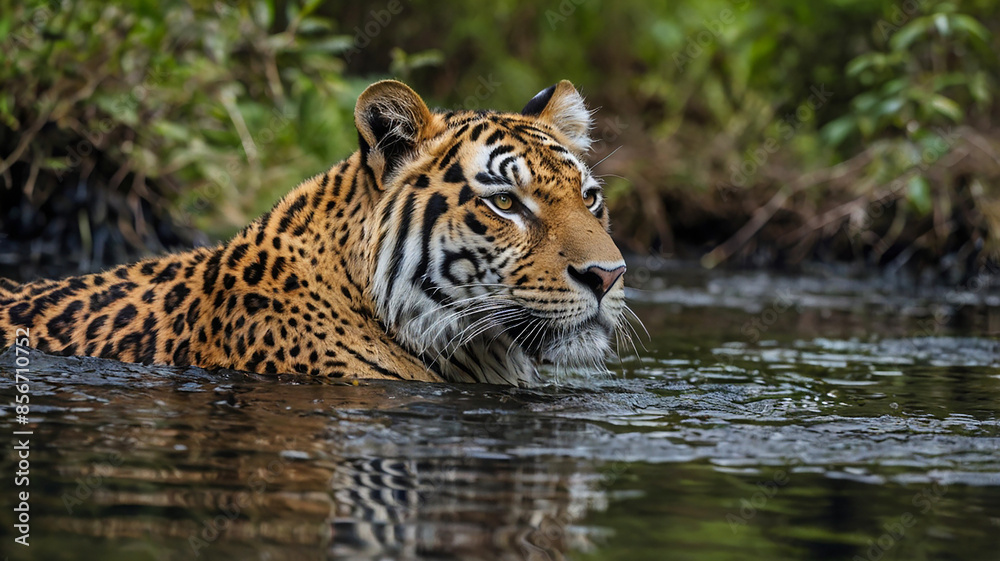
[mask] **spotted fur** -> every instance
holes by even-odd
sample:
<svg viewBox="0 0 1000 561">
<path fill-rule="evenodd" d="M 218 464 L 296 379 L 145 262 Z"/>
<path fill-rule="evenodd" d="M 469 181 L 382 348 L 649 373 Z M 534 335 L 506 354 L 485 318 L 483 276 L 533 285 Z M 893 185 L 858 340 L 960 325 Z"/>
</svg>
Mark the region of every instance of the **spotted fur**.
<svg viewBox="0 0 1000 561">
<path fill-rule="evenodd" d="M 150 259 L 97 274 L 22 284 L 0 281 L 0 344 L 12 345 L 18 328 L 30 329 L 30 344 L 53 354 L 97 356 L 132 362 L 233 368 L 262 373 L 297 373 L 336 377 L 526 384 L 538 382 L 538 365 L 599 366 L 611 350 L 610 339 L 622 321 L 624 261 L 608 234 L 609 221 L 600 186 L 582 160 L 589 146 L 590 115 L 577 91 L 566 80 L 538 94 L 520 114 L 479 111 L 431 112 L 412 90 L 397 81 L 383 81 L 370 86 L 359 98 L 355 113 L 361 149 L 323 174 L 304 182 L 226 244 Z"/>
</svg>

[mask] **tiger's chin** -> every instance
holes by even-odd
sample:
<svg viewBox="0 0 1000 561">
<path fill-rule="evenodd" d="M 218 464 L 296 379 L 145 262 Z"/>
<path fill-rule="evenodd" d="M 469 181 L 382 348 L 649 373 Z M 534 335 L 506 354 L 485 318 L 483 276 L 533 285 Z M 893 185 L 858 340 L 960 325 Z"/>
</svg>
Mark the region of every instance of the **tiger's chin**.
<svg viewBox="0 0 1000 561">
<path fill-rule="evenodd" d="M 557 370 L 564 369 L 606 373 L 605 361 L 613 352 L 611 342 L 612 328 L 596 321 L 591 321 L 573 329 L 556 333 L 542 341 L 532 354 L 541 365 L 554 366 Z"/>
</svg>

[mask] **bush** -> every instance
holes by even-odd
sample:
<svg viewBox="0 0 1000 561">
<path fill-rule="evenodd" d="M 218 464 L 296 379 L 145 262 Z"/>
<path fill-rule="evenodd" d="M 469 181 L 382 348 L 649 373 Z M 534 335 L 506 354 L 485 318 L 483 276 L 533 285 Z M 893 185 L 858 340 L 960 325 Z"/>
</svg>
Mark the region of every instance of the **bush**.
<svg viewBox="0 0 1000 561">
<path fill-rule="evenodd" d="M 25 263 L 91 269 L 165 247 L 202 243 L 231 233 L 304 178 L 319 172 L 357 148 L 351 113 L 356 96 L 373 79 L 398 76 L 441 107 L 518 110 L 536 91 L 569 77 L 598 108 L 594 161 L 615 207 L 616 236 L 631 249 L 701 257 L 709 267 L 736 257 L 767 265 L 813 258 L 879 264 L 975 262 L 1000 247 L 1000 209 L 997 202 L 998 149 L 996 83 L 1000 9 L 991 1 L 861 0 L 806 4 L 783 0 L 762 5 L 746 0 L 683 0 L 667 4 L 565 0 L 542 3 L 502 0 L 487 9 L 469 0 L 442 5 L 425 0 L 387 0 L 369 5 L 269 0 L 223 3 L 139 2 L 126 9 L 90 0 L 23 4 L 0 0 L 0 37 L 5 61 L 0 71 L 0 186 L 0 260 L 31 275 Z"/>
</svg>

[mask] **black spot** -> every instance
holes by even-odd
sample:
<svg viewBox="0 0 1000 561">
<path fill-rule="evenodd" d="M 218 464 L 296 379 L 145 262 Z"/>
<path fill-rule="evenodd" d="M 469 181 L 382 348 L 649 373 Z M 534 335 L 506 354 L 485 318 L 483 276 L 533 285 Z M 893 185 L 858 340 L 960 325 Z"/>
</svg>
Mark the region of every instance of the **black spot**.
<svg viewBox="0 0 1000 561">
<path fill-rule="evenodd" d="M 178 343 L 173 355 L 172 364 L 178 366 L 190 366 L 189 349 L 189 339 L 184 339 Z"/>
<path fill-rule="evenodd" d="M 266 346 L 272 347 L 275 345 L 275 341 L 273 335 L 270 330 L 265 333 L 263 337 L 263 341 Z"/>
<path fill-rule="evenodd" d="M 286 263 L 286 259 L 282 256 L 278 256 L 273 264 L 271 268 L 271 275 L 273 279 L 277 279 L 281 275 L 285 268 Z"/>
<path fill-rule="evenodd" d="M 143 333 L 138 331 L 122 336 L 120 339 L 118 349 L 118 356 L 123 360 L 131 362 L 138 361 L 143 349 Z M 133 351 L 133 355 L 130 360 L 127 354 L 129 350 Z"/>
<path fill-rule="evenodd" d="M 217 335 L 222 329 L 222 325 L 221 321 L 218 317 L 214 317 L 211 321 L 211 326 L 212 334 Z"/>
<path fill-rule="evenodd" d="M 182 335 L 184 330 L 185 324 L 185 319 L 184 314 L 178 314 L 173 321 L 172 328 L 175 335 Z"/>
<path fill-rule="evenodd" d="M 258 285 L 263 277 L 266 268 L 267 260 L 267 251 L 260 251 L 257 260 L 243 270 L 243 280 L 250 286 Z"/>
<path fill-rule="evenodd" d="M 153 275 L 154 272 L 155 262 L 148 262 L 141 265 L 140 272 L 142 275 L 149 276 Z"/>
<path fill-rule="evenodd" d="M 206 263 L 206 267 L 203 276 L 203 293 L 207 295 L 212 293 L 219 274 L 219 266 L 222 254 L 222 250 L 216 250 Z"/>
<path fill-rule="evenodd" d="M 150 303 L 155 299 L 155 293 L 151 288 L 143 293 L 141 298 L 144 303 Z"/>
<path fill-rule="evenodd" d="M 233 275 L 226 273 L 223 278 L 223 284 L 226 289 L 232 289 L 235 283 L 236 279 Z"/>
<path fill-rule="evenodd" d="M 28 310 L 31 306 L 26 302 L 21 302 L 20 304 L 16 304 L 7 309 L 7 312 L 10 317 L 10 323 L 17 325 L 22 325 L 31 326 L 31 318 L 28 314 Z"/>
<path fill-rule="evenodd" d="M 187 312 L 186 317 L 186 322 L 192 329 L 197 320 L 200 306 L 200 298 L 195 298 L 190 305 Z"/>
<path fill-rule="evenodd" d="M 115 317 L 113 323 L 113 330 L 119 330 L 130 324 L 137 314 L 137 308 L 132 304 L 128 304 L 122 308 Z"/>
<path fill-rule="evenodd" d="M 246 254 L 249 248 L 249 245 L 245 243 L 235 246 L 227 260 L 226 265 L 231 268 L 235 267 L 238 263 Z"/>
<path fill-rule="evenodd" d="M 253 353 L 248 361 L 246 365 L 246 370 L 253 372 L 256 372 L 260 364 L 267 358 L 267 354 L 263 350 L 258 350 Z"/>
<path fill-rule="evenodd" d="M 48 335 L 55 338 L 64 345 L 68 345 L 72 337 L 72 332 L 75 322 L 76 315 L 83 307 L 83 302 L 76 300 L 69 303 L 63 311 L 49 320 L 47 324 L 48 331 Z"/>
<path fill-rule="evenodd" d="M 86 332 L 86 336 L 88 340 L 92 340 L 97 338 L 98 332 L 105 323 L 107 319 L 107 315 L 100 315 L 92 320 L 88 326 Z M 92 354 L 91 352 L 86 354 Z"/>
<path fill-rule="evenodd" d="M 414 184 L 415 187 L 420 188 L 425 188 L 429 186 L 429 177 L 425 174 L 421 174 L 417 179 Z"/>
<path fill-rule="evenodd" d="M 286 280 L 283 288 L 285 292 L 290 292 L 299 288 L 300 284 L 297 275 L 291 274 Z"/>
<path fill-rule="evenodd" d="M 184 301 L 190 293 L 190 291 L 184 282 L 179 282 L 168 292 L 164 299 L 164 304 L 163 309 L 168 313 L 174 312 Z"/>
<path fill-rule="evenodd" d="M 464 182 L 465 180 L 462 168 L 460 164 L 456 162 L 447 171 L 444 176 L 444 181 L 451 183 L 457 183 Z"/>
<path fill-rule="evenodd" d="M 150 281 L 155 284 L 160 284 L 168 282 L 172 280 L 176 277 L 177 271 L 181 265 L 179 262 L 172 262 L 167 265 L 159 274 Z"/>
<path fill-rule="evenodd" d="M 111 286 L 104 291 L 92 294 L 90 298 L 90 311 L 96 312 L 112 303 L 125 297 L 128 291 L 135 289 L 137 285 L 131 282 L 123 282 Z"/>
<path fill-rule="evenodd" d="M 270 299 L 259 294 L 253 293 L 249 293 L 244 296 L 244 304 L 249 314 L 254 314 L 261 310 L 266 309 L 270 306 Z"/>
</svg>

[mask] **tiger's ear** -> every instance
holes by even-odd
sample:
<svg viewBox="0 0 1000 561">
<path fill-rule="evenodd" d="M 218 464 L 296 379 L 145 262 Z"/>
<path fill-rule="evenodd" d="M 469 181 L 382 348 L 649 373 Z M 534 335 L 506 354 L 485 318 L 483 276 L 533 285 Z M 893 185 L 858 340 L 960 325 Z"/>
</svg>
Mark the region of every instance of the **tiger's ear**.
<svg viewBox="0 0 1000 561">
<path fill-rule="evenodd" d="M 588 151 L 592 142 L 589 133 L 593 125 L 591 113 L 586 107 L 583 98 L 569 81 L 563 80 L 557 84 L 546 89 L 535 95 L 522 110 L 522 114 L 528 116 L 536 116 L 540 119 L 547 122 L 563 134 L 569 142 L 569 148 L 580 155 Z"/>
<path fill-rule="evenodd" d="M 385 180 L 413 151 L 431 120 L 431 113 L 420 96 L 403 83 L 392 80 L 384 80 L 369 86 L 358 99 L 354 113 L 356 127 L 359 132 L 359 142 L 363 161 L 372 170 L 380 189 L 384 188 Z"/>
</svg>

